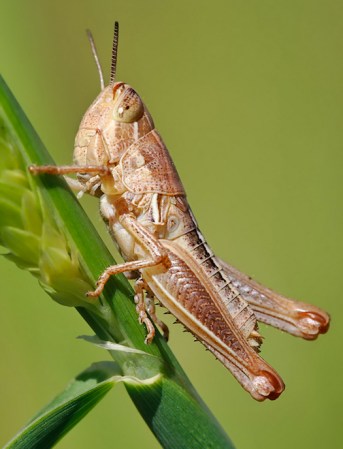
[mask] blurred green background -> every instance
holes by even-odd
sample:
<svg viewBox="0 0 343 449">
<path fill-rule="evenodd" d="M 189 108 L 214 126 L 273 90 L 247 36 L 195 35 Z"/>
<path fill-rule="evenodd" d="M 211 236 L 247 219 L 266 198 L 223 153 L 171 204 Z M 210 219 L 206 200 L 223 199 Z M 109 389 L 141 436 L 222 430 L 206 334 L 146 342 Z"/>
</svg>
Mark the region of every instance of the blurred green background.
<svg viewBox="0 0 343 449">
<path fill-rule="evenodd" d="M 316 342 L 305 342 L 262 326 L 264 341 L 262 356 L 280 372 L 288 388 L 276 402 L 256 403 L 240 387 L 230 374 L 180 326 L 172 326 L 171 345 L 197 389 L 232 438 L 238 449 L 342 447 L 339 439 L 342 427 L 342 287 L 342 176 L 343 6 L 341 1 L 297 0 L 219 0 L 211 1 L 106 0 L 75 2 L 61 0 L 57 2 L 1 0 L 0 29 L 1 72 L 57 162 L 68 163 L 71 159 L 74 137 L 82 115 L 99 91 L 98 78 L 85 35 L 85 28 L 92 28 L 106 75 L 109 71 L 113 20 L 121 21 L 118 78 L 132 84 L 146 103 L 174 159 L 203 232 L 217 254 L 278 291 L 318 305 L 332 313 L 331 331 Z M 5 260 L 0 260 L 1 285 L 0 444 L 5 442 L 42 406 L 61 390 L 73 376 L 93 361 L 108 358 L 108 354 L 74 338 L 90 331 L 77 313 L 52 302 L 33 278 Z M 155 448 L 159 446 L 131 403 L 123 387 L 119 385 L 59 444 L 57 448 Z M 95 200 L 82 200 L 107 242 L 111 245 L 99 217 Z"/>
</svg>

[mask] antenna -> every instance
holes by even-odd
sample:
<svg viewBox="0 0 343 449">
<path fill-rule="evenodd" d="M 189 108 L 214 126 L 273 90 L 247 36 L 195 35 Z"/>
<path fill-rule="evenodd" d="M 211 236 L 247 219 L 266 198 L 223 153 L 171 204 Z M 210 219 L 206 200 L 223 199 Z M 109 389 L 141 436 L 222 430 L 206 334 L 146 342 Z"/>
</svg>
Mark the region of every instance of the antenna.
<svg viewBox="0 0 343 449">
<path fill-rule="evenodd" d="M 90 43 L 92 52 L 97 68 L 99 74 L 101 90 L 103 90 L 105 86 L 104 83 L 104 79 L 102 70 L 98 55 L 93 37 L 91 31 L 87 29 L 86 31 L 88 39 Z"/>
<path fill-rule="evenodd" d="M 114 32 L 112 50 L 111 66 L 110 81 L 110 85 L 114 85 L 116 76 L 117 54 L 118 47 L 119 29 L 119 23 L 115 20 L 114 27 Z"/>
</svg>

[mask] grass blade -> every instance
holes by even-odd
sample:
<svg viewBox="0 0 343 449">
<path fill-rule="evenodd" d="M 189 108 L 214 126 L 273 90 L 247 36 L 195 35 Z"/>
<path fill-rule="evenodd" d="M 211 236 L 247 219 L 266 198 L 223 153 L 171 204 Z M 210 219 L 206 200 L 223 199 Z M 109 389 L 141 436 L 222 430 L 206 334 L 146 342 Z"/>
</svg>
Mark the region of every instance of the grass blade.
<svg viewBox="0 0 343 449">
<path fill-rule="evenodd" d="M 81 420 L 106 394 L 119 381 L 123 379 L 120 375 L 120 368 L 113 362 L 100 362 L 94 364 L 78 375 L 62 393 L 55 397 L 53 401 L 40 411 L 38 415 L 25 426 L 3 449 L 49 449 Z"/>
</svg>

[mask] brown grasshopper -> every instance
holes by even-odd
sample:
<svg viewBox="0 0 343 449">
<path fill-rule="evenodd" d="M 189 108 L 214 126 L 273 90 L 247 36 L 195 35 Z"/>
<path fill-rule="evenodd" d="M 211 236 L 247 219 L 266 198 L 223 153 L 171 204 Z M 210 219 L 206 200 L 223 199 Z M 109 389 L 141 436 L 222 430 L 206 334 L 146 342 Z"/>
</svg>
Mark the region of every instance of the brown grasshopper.
<svg viewBox="0 0 343 449">
<path fill-rule="evenodd" d="M 115 82 L 118 39 L 118 25 L 116 21 L 113 42 L 110 84 L 105 88 L 102 72 L 93 39 L 89 33 L 92 49 L 100 75 L 101 91 L 82 119 L 75 141 L 73 166 L 30 166 L 31 173 L 66 174 L 77 173 L 77 180 L 69 180 L 72 187 L 81 193 L 88 193 L 100 198 L 100 212 L 126 263 L 108 267 L 100 276 L 95 290 L 87 295 L 98 298 L 110 276 L 120 273 L 131 273 L 135 279 L 135 300 L 140 322 L 145 324 L 147 331 L 146 343 L 150 343 L 155 335 L 154 321 L 168 337 L 168 327 L 156 317 L 154 297 L 165 307 L 228 368 L 246 390 L 257 400 L 276 399 L 284 389 L 284 383 L 276 372 L 257 354 L 262 341 L 257 326 L 257 320 L 306 339 L 313 339 L 328 329 L 329 316 L 319 308 L 283 297 L 262 286 L 215 256 L 200 231 L 186 199 L 186 194 L 168 151 L 160 136 L 146 107 L 134 89 L 125 82 Z"/>
</svg>

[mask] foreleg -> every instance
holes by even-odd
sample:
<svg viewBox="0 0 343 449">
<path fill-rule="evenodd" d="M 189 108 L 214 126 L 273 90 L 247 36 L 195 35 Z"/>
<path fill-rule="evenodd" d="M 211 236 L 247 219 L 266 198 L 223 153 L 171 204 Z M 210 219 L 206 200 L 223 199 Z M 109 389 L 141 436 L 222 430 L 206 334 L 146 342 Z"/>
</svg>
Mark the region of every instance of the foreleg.
<svg viewBox="0 0 343 449">
<path fill-rule="evenodd" d="M 69 166 L 56 166 L 52 165 L 40 166 L 31 165 L 29 168 L 30 173 L 36 175 L 40 174 L 59 175 L 64 175 L 64 177 L 69 186 L 74 192 L 78 192 L 78 198 L 80 198 L 84 193 L 88 193 L 92 195 L 95 195 L 98 188 L 100 186 L 101 180 L 100 176 L 110 174 L 110 169 L 106 166 L 77 166 L 73 165 Z M 77 179 L 72 178 L 66 175 L 72 173 L 83 174 L 88 173 L 92 173 L 95 175 L 84 183 L 81 182 Z"/>
</svg>

